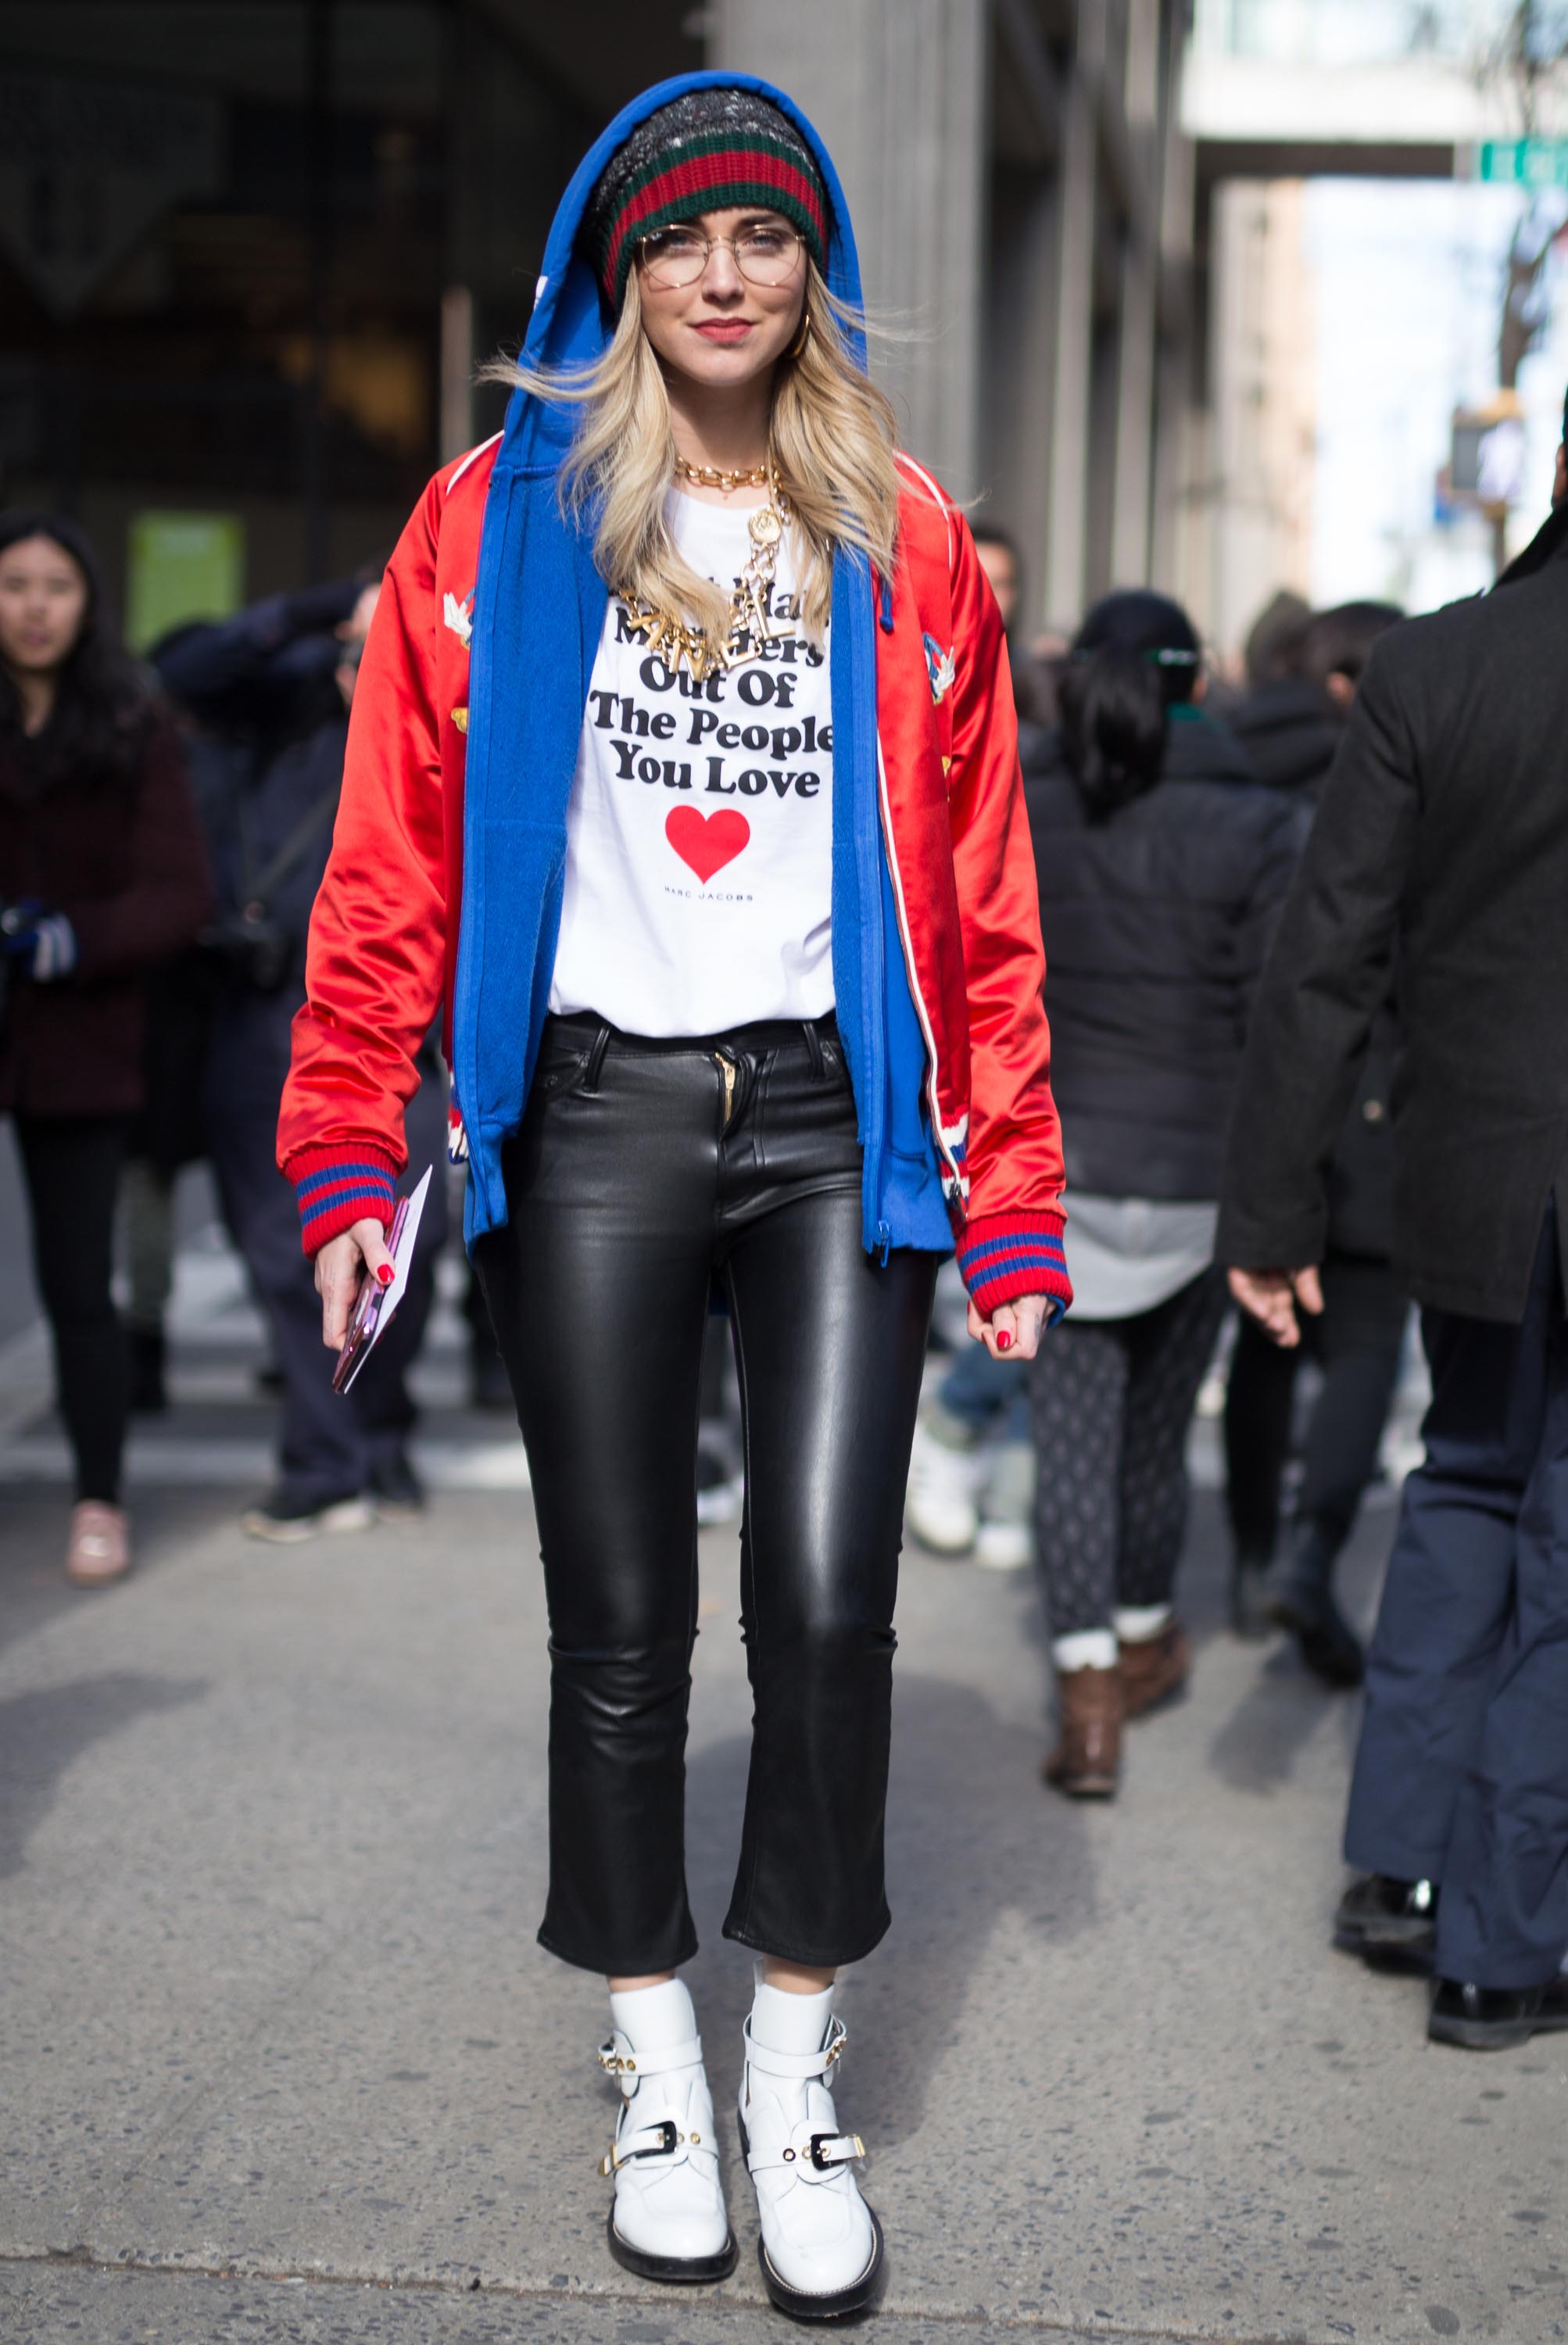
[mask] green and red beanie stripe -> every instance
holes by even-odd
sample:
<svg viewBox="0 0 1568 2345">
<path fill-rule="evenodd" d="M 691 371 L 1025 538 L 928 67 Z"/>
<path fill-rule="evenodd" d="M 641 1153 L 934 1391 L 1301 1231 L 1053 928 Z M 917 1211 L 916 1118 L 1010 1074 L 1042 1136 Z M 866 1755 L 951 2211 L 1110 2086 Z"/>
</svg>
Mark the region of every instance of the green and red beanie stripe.
<svg viewBox="0 0 1568 2345">
<path fill-rule="evenodd" d="M 636 239 L 657 229 L 715 210 L 749 206 L 779 212 L 799 230 L 820 269 L 826 269 L 827 218 L 820 187 L 789 155 L 760 149 L 718 147 L 707 155 L 687 154 L 647 174 L 625 190 L 622 207 L 612 222 L 600 269 L 601 283 L 612 308 L 619 309 Z"/>
<path fill-rule="evenodd" d="M 620 306 L 638 237 L 715 209 L 752 208 L 777 211 L 798 229 L 819 268 L 826 271 L 830 215 L 826 191 L 809 142 L 781 108 L 758 93 L 731 85 L 715 85 L 687 92 L 645 118 L 609 160 L 585 209 L 581 243 L 612 310 Z"/>
</svg>

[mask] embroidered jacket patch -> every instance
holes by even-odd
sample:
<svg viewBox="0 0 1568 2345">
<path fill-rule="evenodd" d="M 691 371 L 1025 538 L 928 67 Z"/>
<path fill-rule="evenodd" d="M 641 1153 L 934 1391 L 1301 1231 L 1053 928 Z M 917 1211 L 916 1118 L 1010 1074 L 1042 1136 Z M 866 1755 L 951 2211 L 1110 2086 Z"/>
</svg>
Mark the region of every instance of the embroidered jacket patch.
<svg viewBox="0 0 1568 2345">
<path fill-rule="evenodd" d="M 955 681 L 955 651 L 950 647 L 945 653 L 932 636 L 926 633 L 922 638 L 933 705 L 940 705 Z"/>
<path fill-rule="evenodd" d="M 443 603 L 443 624 L 456 634 L 465 649 L 469 647 L 472 633 L 472 594 L 461 603 L 450 591 L 445 594 Z"/>
</svg>

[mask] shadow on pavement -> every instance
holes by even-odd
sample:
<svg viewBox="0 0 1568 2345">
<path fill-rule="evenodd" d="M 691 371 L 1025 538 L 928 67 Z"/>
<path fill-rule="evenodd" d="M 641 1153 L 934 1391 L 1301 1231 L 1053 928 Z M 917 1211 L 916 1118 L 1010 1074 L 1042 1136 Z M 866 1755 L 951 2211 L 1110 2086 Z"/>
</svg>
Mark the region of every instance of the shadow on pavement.
<svg viewBox="0 0 1568 2345">
<path fill-rule="evenodd" d="M 888 1821 L 888 1874 L 895 1926 L 881 1950 L 847 1973 L 838 2007 L 871 2056 L 853 2066 L 853 2122 L 890 2147 L 920 2133 L 939 2056 L 956 2038 L 978 1956 L 1003 1916 L 1015 1916 L 1050 1958 L 1095 1924 L 1093 1868 L 1081 1811 L 1044 1795 L 1038 1782 L 1041 1732 L 1004 1722 L 972 1687 L 902 1669 L 895 1671 L 893 1751 Z M 687 1873 L 704 1948 L 690 1975 L 707 2034 L 720 2043 L 738 2034 L 750 2000 L 750 1961 L 718 1938 L 738 1847 L 749 1739 L 732 1736 L 696 1752 L 688 1763 Z"/>
<path fill-rule="evenodd" d="M 1332 1723 L 1336 1708 L 1352 1742 L 1359 1705 L 1344 1696 L 1331 1697 L 1312 1680 L 1291 1652 L 1281 1650 L 1268 1655 L 1256 1683 L 1216 1734 L 1207 1757 L 1210 1769 L 1233 1791 L 1268 1798 L 1289 1783 L 1298 1761 L 1308 1745 Z"/>
<path fill-rule="evenodd" d="M 1348 1778 L 1359 1727 L 1361 1705 L 1359 1696 L 1327 1690 L 1301 1663 L 1292 1639 L 1281 1633 L 1271 1644 L 1256 1647 L 1259 1665 L 1249 1690 L 1217 1731 L 1207 1754 L 1209 1767 L 1230 1789 L 1268 1799 L 1288 1783 L 1306 1751 L 1326 1731 L 1338 1738 Z M 1364 1509 L 1336 1575 L 1336 1592 L 1348 1618 L 1364 1642 L 1370 1637 L 1398 1510 L 1385 1503 Z M 1223 1574 L 1226 1550 L 1222 1537 L 1204 1540 L 1203 1600 L 1196 1609 L 1204 1625 L 1201 1641 L 1227 1633 L 1224 1624 L 1225 1580 L 1215 1572 L 1216 1558 Z"/>
<path fill-rule="evenodd" d="M 145 1715 L 174 1709 L 201 1698 L 208 1690 L 207 1680 L 166 1679 L 127 1672 L 115 1672 L 18 1694 L 0 1703 L 0 1879 L 18 1872 L 25 1863 L 27 1841 L 52 1807 L 66 1771 L 95 1743 L 123 1730 Z"/>
<path fill-rule="evenodd" d="M 137 1586 L 147 1575 L 177 1561 L 188 1546 L 235 1518 L 239 1503 L 231 1491 L 205 1487 L 137 1490 L 131 1497 L 134 1570 L 127 1579 L 107 1589 L 76 1589 L 66 1579 L 64 1568 L 70 1511 L 69 1495 L 62 1488 L 22 1484 L 0 1489 L 0 1650 L 39 1629 L 60 1614 L 134 1600 Z"/>
</svg>

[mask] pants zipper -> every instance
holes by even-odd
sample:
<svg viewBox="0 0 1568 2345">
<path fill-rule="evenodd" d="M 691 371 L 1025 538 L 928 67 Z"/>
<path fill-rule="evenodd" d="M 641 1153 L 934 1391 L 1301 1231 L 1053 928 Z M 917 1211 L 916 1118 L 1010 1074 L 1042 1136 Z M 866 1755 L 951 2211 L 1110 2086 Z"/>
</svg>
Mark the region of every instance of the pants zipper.
<svg viewBox="0 0 1568 2345">
<path fill-rule="evenodd" d="M 724 1053 L 718 1052 L 714 1055 L 721 1073 L 724 1099 L 722 1128 L 727 1129 L 733 1113 L 737 1074 L 736 1063 Z"/>
</svg>

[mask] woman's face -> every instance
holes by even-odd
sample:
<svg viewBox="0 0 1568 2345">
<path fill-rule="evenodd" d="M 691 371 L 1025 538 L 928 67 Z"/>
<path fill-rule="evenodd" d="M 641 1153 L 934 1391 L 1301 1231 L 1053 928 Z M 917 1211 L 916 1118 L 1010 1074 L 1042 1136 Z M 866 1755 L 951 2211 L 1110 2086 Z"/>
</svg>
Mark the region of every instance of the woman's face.
<svg viewBox="0 0 1568 2345">
<path fill-rule="evenodd" d="M 74 646 L 85 619 L 88 595 L 87 583 L 75 559 L 49 537 L 40 535 L 20 540 L 0 553 L 0 656 L 13 671 L 45 675 L 61 667 Z"/>
<path fill-rule="evenodd" d="M 774 212 L 726 208 L 642 242 L 637 261 L 642 320 L 648 340 L 667 369 L 708 389 L 738 388 L 773 368 L 796 338 L 806 296 L 806 249 L 789 223 Z M 741 245 L 749 273 L 743 273 L 731 243 L 712 241 L 700 274 L 684 285 L 667 281 L 698 256 L 681 248 L 704 238 L 734 239 Z"/>
</svg>

